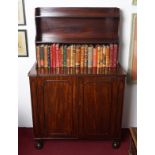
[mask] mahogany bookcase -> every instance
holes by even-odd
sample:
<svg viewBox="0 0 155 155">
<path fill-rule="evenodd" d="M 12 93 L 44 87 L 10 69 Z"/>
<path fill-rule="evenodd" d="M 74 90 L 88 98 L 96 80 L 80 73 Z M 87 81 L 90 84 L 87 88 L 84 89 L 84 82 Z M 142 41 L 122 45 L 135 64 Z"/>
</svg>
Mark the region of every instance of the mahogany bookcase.
<svg viewBox="0 0 155 155">
<path fill-rule="evenodd" d="M 43 141 L 47 139 L 98 139 L 102 140 L 111 139 L 113 148 L 118 148 L 120 144 L 121 136 L 122 112 L 126 73 L 123 70 L 120 64 L 118 63 L 116 68 L 41 68 L 37 68 L 36 62 L 28 74 L 29 75 L 31 94 L 32 107 L 33 127 L 35 143 L 36 148 L 39 149 L 43 147 Z M 119 8 L 52 8 L 36 8 L 35 12 L 36 30 L 36 46 L 42 44 L 62 43 L 65 44 L 106 44 L 115 43 L 119 45 L 119 26 L 120 12 Z"/>
</svg>

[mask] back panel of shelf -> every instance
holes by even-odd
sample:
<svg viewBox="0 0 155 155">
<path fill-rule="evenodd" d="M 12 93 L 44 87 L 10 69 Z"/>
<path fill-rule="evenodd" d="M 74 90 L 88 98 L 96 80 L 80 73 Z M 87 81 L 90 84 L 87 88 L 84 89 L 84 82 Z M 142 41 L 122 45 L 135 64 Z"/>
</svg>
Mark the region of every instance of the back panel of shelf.
<svg viewBox="0 0 155 155">
<path fill-rule="evenodd" d="M 118 43 L 119 41 L 118 29 L 119 25 L 119 9 L 117 8 L 36 8 L 35 16 L 36 24 L 36 43 L 97 43 Z"/>
</svg>

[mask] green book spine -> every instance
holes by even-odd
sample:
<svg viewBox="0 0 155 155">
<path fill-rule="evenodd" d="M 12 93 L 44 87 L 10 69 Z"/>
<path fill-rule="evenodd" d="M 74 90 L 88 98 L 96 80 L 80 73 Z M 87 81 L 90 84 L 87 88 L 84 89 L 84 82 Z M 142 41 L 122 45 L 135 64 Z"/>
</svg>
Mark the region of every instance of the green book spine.
<svg viewBox="0 0 155 155">
<path fill-rule="evenodd" d="M 66 67 L 67 65 L 67 45 L 64 45 L 63 48 L 63 67 Z"/>
<path fill-rule="evenodd" d="M 49 69 L 51 65 L 50 62 L 51 62 L 50 57 L 50 46 L 48 46 L 48 65 Z"/>
</svg>

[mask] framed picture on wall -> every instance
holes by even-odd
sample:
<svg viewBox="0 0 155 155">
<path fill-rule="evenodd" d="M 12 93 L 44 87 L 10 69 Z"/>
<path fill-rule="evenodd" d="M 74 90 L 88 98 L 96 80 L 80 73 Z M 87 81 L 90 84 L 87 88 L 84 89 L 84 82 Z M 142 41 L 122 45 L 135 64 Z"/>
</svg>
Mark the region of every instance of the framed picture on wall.
<svg viewBox="0 0 155 155">
<path fill-rule="evenodd" d="M 18 57 L 28 57 L 28 50 L 27 35 L 27 31 L 25 30 L 18 30 Z"/>
<path fill-rule="evenodd" d="M 25 13 L 25 9 L 24 0 L 18 0 L 18 25 L 26 25 L 26 20 Z"/>
<path fill-rule="evenodd" d="M 131 33 L 130 48 L 129 64 L 128 75 L 128 81 L 131 82 L 135 82 L 133 83 L 137 82 L 137 14 L 133 13 L 135 14 L 132 14 L 132 18 Z"/>
<path fill-rule="evenodd" d="M 137 0 L 132 0 L 132 4 L 135 5 L 137 5 Z"/>
</svg>

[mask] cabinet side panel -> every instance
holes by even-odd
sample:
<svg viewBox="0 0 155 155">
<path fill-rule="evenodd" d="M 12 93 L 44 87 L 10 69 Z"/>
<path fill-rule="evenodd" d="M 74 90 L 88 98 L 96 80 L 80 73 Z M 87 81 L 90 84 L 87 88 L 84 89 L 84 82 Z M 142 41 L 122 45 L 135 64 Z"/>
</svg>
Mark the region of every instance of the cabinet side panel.
<svg viewBox="0 0 155 155">
<path fill-rule="evenodd" d="M 35 78 L 29 78 L 30 84 L 31 97 L 31 101 L 32 113 L 33 127 L 34 137 L 36 138 L 40 136 L 39 131 L 38 117 L 37 104 L 37 79 Z"/>
<path fill-rule="evenodd" d="M 116 139 L 120 139 L 121 138 L 121 134 L 122 118 L 123 102 L 124 92 L 125 78 L 123 77 L 116 77 L 113 81 L 113 96 L 112 103 L 111 120 L 111 125 L 110 129 L 111 127 L 111 132 L 112 138 Z"/>
</svg>

